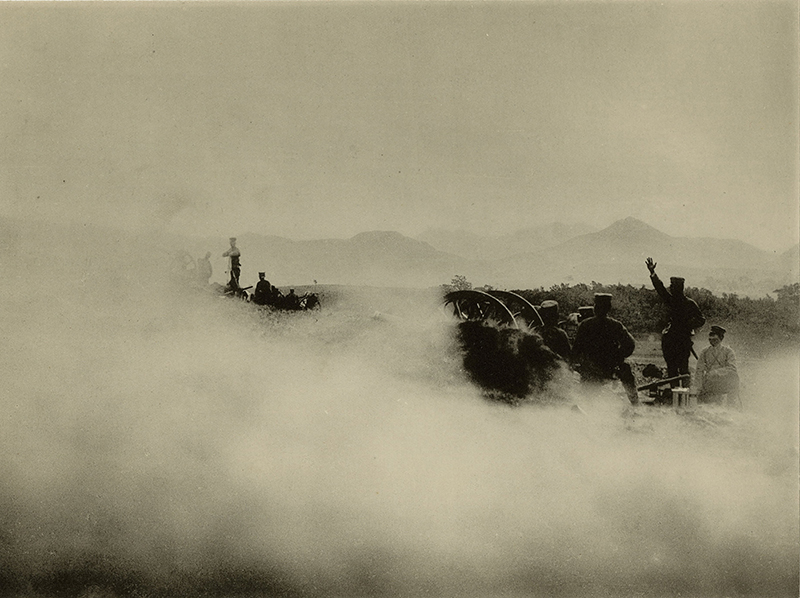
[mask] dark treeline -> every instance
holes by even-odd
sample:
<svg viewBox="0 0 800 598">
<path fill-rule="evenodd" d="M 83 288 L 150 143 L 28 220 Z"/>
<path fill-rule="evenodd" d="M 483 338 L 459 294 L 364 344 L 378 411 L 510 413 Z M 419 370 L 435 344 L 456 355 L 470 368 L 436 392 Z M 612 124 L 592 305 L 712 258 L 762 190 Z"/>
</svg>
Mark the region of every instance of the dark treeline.
<svg viewBox="0 0 800 598">
<path fill-rule="evenodd" d="M 724 293 L 720 297 L 703 288 L 686 287 L 685 294 L 697 302 L 707 322 L 700 332 L 700 338 L 704 337 L 710 324 L 721 325 L 728 329 L 730 335 L 738 337 L 738 341 L 748 343 L 755 352 L 761 352 L 772 346 L 796 346 L 800 340 L 800 283 L 794 283 L 775 290 L 776 297 L 753 298 Z M 553 299 L 559 302 L 559 309 L 562 319 L 582 306 L 593 305 L 593 295 L 598 292 L 614 294 L 612 317 L 622 321 L 633 335 L 659 334 L 668 322 L 667 309 L 652 287 L 617 284 L 609 285 L 594 282 L 571 285 L 565 284 L 555 285 L 549 288 L 513 290 L 537 306 L 547 299 Z M 464 277 L 455 277 L 448 288 L 471 286 Z M 479 290 L 487 290 L 491 287 L 474 287 Z"/>
<path fill-rule="evenodd" d="M 795 343 L 800 339 L 800 283 L 795 283 L 775 290 L 776 298 L 768 296 L 757 299 L 724 293 L 718 297 L 707 289 L 687 287 L 686 295 L 696 301 L 707 321 L 706 330 L 711 323 L 721 325 L 751 341 L 760 338 L 765 344 L 774 343 L 786 344 Z M 547 289 L 519 290 L 515 291 L 536 305 L 547 299 L 555 299 L 559 304 L 562 316 L 577 311 L 579 306 L 592 305 L 594 293 L 612 293 L 614 297 L 612 316 L 624 323 L 634 335 L 658 333 L 667 325 L 668 315 L 666 307 L 653 289 L 645 286 L 636 287 L 622 284 L 608 285 L 592 282 L 591 284 L 557 285 Z"/>
</svg>

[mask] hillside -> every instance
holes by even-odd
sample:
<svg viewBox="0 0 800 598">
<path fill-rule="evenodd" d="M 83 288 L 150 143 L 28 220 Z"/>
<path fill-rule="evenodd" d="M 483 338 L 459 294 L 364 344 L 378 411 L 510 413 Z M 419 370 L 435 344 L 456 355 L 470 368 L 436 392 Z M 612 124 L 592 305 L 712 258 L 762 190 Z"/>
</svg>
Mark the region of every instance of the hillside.
<svg viewBox="0 0 800 598">
<path fill-rule="evenodd" d="M 254 284 L 258 271 L 264 271 L 268 280 L 276 286 L 301 285 L 314 283 L 414 287 L 434 286 L 450 280 L 456 272 L 475 270 L 475 266 L 470 260 L 436 250 L 428 244 L 391 231 L 372 231 L 358 234 L 349 239 L 332 239 L 297 241 L 275 236 L 263 236 L 250 233 L 239 236 L 237 244 L 242 252 L 242 284 Z M 227 247 L 227 242 L 219 239 L 187 240 L 192 246 L 194 255 L 202 255 L 205 247 L 214 247 L 215 270 L 219 271 L 225 268 L 225 260 L 217 258 Z M 216 274 L 214 280 L 223 281 Z"/>
<path fill-rule="evenodd" d="M 759 297 L 800 279 L 800 248 L 796 246 L 778 256 L 736 240 L 725 239 L 672 237 L 634 218 L 626 218 L 602 230 L 580 235 L 538 251 L 522 253 L 499 259 L 470 259 L 433 248 L 431 244 L 390 231 L 363 232 L 348 239 L 295 240 L 251 233 L 239 235 L 238 245 L 242 252 L 242 285 L 255 283 L 261 270 L 273 284 L 280 287 L 318 284 L 363 285 L 387 287 L 430 287 L 449 282 L 455 275 L 463 275 L 474 284 L 510 289 L 538 288 L 561 284 L 591 283 L 649 285 L 644 259 L 653 256 L 664 281 L 675 274 L 686 277 L 688 286 L 703 287 L 717 293 L 731 293 Z M 222 283 L 227 281 L 227 260 L 221 256 L 228 247 L 227 239 L 187 237 L 144 232 L 136 233 L 101 227 L 55 224 L 27 223 L 0 218 L 0 229 L 8 255 L 20 254 L 6 266 L 30 264 L 40 260 L 55 261 L 66 268 L 92 271 L 96 257 L 82 240 L 107 244 L 106 256 L 117 254 L 121 263 L 127 258 L 136 269 L 141 266 L 163 270 L 181 249 L 198 258 L 210 251 L 214 273 L 211 281 Z M 108 280 L 129 275 L 129 268 L 105 274 Z M 35 241 L 30 248 L 19 254 L 20 241 Z M 143 256 L 155 252 L 159 257 L 154 261 Z M 18 277 L 18 271 L 7 271 L 9 278 Z M 50 256 L 53 245 L 64 247 Z"/>
<path fill-rule="evenodd" d="M 495 282 L 487 282 L 499 286 L 547 286 L 563 282 L 570 283 L 598 281 L 607 283 L 650 284 L 644 262 L 647 257 L 653 257 L 659 264 L 658 271 L 664 279 L 673 275 L 685 276 L 688 286 L 701 286 L 717 292 L 733 292 L 752 295 L 762 295 L 793 281 L 792 272 L 784 266 L 788 258 L 778 257 L 737 240 L 724 239 L 672 237 L 637 219 L 625 218 L 600 231 L 580 236 L 542 251 L 519 255 L 493 263 L 492 270 Z"/>
<path fill-rule="evenodd" d="M 537 226 L 524 228 L 504 235 L 485 236 L 461 230 L 429 229 L 415 238 L 427 243 L 436 249 L 472 260 L 494 260 L 507 258 L 519 254 L 537 251 L 556 245 L 578 236 L 593 232 L 595 228 L 585 224 L 550 223 Z"/>
</svg>

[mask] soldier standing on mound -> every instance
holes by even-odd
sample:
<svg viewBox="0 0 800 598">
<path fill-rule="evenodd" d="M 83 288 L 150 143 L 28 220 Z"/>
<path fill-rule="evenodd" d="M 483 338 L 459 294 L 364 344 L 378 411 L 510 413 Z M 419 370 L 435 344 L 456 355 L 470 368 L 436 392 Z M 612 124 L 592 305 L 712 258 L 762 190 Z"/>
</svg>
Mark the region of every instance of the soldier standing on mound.
<svg viewBox="0 0 800 598">
<path fill-rule="evenodd" d="M 230 249 L 222 254 L 223 257 L 229 257 L 231 279 L 230 277 L 229 286 L 231 290 L 235 291 L 239 289 L 239 280 L 241 268 L 240 263 L 240 258 L 241 254 L 239 249 L 235 246 L 237 240 L 234 236 L 229 239 L 230 245 Z"/>
</svg>

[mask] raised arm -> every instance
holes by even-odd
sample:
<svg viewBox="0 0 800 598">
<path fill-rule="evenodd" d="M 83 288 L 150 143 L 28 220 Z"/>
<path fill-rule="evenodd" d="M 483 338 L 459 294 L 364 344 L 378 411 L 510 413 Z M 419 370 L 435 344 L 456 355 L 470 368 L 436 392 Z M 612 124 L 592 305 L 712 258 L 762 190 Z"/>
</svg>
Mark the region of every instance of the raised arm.
<svg viewBox="0 0 800 598">
<path fill-rule="evenodd" d="M 655 270 L 657 264 L 652 258 L 648 257 L 645 262 L 650 274 L 650 278 L 653 285 L 659 296 L 665 301 L 669 303 L 672 299 L 672 297 L 656 273 Z"/>
</svg>

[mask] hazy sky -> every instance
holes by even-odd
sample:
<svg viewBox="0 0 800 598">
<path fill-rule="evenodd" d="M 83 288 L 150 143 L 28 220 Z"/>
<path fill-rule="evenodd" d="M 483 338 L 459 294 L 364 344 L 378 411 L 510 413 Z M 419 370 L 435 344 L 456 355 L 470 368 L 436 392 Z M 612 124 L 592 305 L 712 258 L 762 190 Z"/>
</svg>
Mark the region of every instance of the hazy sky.
<svg viewBox="0 0 800 598">
<path fill-rule="evenodd" d="M 582 221 L 599 227 L 632 215 L 671 235 L 735 237 L 769 250 L 783 250 L 798 241 L 798 2 L 670 2 L 430 2 L 66 3 L 0 3 L 0 214 L 140 226 L 227 237 L 249 231 L 298 238 L 347 237 L 365 230 L 384 229 L 415 235 L 429 227 L 461 228 L 489 235 L 551 221 Z"/>
</svg>

